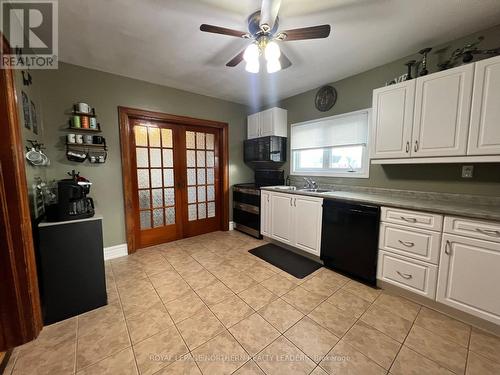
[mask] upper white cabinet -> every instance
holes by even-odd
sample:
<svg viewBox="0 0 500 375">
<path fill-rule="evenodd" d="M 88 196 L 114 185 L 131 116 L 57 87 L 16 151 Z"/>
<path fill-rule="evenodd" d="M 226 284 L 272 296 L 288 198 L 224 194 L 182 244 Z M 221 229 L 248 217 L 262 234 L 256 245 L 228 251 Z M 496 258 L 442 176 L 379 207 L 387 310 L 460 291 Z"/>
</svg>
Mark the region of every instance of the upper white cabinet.
<svg viewBox="0 0 500 375">
<path fill-rule="evenodd" d="M 473 81 L 474 63 L 421 77 L 416 80 L 416 88 L 414 118 L 412 137 L 413 143 L 411 153 L 412 157 L 459 156 L 466 155 Z"/>
<path fill-rule="evenodd" d="M 372 157 L 377 158 L 401 158 L 410 156 L 410 147 L 412 130 L 415 87 L 415 80 L 410 80 L 405 82 L 377 89 L 373 91 L 373 119 L 372 146 Z"/>
<path fill-rule="evenodd" d="M 500 57 L 496 57 L 435 73 L 406 82 L 373 90 L 372 160 L 376 164 L 459 162 L 500 162 L 500 127 L 498 121 L 500 112 Z"/>
<path fill-rule="evenodd" d="M 500 56 L 480 61 L 476 63 L 475 71 L 471 118 L 470 123 L 470 131 L 468 147 L 468 155 L 477 155 L 500 154 L 500 126 L 499 122 L 500 116 Z"/>
<path fill-rule="evenodd" d="M 260 112 L 248 116 L 247 119 L 247 138 L 249 139 L 256 138 L 260 137 L 261 127 L 260 116 L 261 118 L 261 114 Z"/>
<path fill-rule="evenodd" d="M 247 122 L 248 120 L 247 138 L 249 139 L 267 136 L 276 136 L 287 137 L 287 111 L 281 108 L 274 107 L 248 116 Z"/>
</svg>

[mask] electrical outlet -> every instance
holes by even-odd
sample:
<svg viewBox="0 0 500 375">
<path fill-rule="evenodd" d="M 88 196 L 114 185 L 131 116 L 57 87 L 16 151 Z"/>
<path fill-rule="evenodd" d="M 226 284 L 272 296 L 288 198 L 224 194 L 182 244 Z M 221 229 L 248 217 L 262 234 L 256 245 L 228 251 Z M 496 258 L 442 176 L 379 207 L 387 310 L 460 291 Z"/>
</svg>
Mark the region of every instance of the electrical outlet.
<svg viewBox="0 0 500 375">
<path fill-rule="evenodd" d="M 473 173 L 474 167 L 473 165 L 466 165 L 462 166 L 462 172 L 461 177 L 464 178 L 471 178 L 473 177 Z"/>
</svg>

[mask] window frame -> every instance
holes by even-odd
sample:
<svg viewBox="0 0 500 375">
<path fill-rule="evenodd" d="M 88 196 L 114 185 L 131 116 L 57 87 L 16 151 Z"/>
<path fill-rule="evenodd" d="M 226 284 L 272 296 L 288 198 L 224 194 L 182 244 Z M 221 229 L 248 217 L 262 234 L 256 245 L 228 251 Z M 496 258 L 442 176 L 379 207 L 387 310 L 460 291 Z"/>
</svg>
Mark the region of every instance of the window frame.
<svg viewBox="0 0 500 375">
<path fill-rule="evenodd" d="M 319 121 L 328 120 L 336 118 L 359 114 L 367 114 L 367 139 L 365 143 L 348 144 L 330 147 L 321 147 L 297 150 L 291 149 L 291 141 L 290 144 L 290 153 L 291 157 L 289 174 L 292 176 L 330 177 L 353 178 L 369 178 L 370 164 L 371 117 L 371 108 L 359 110 L 309 121 L 293 124 L 292 127 L 294 126 L 305 125 L 309 123 L 316 123 Z M 349 147 L 352 146 L 363 146 L 362 167 L 358 172 L 352 172 L 342 169 L 326 168 L 327 159 L 325 156 L 331 156 L 331 153 L 326 151 L 334 148 Z M 324 168 L 308 168 L 300 169 L 296 168 L 297 160 L 296 152 L 303 150 L 323 149 L 324 153 L 323 162 Z M 292 137 L 292 132 L 290 132 L 290 137 Z"/>
</svg>

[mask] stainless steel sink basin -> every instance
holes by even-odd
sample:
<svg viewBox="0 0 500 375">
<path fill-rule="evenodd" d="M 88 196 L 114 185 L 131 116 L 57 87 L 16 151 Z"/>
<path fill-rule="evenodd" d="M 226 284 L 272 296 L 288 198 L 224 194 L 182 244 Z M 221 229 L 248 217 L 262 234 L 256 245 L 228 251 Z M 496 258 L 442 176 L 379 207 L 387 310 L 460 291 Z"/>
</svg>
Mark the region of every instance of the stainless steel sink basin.
<svg viewBox="0 0 500 375">
<path fill-rule="evenodd" d="M 320 193 L 324 193 L 331 192 L 334 190 L 327 189 L 323 189 L 303 188 L 305 189 L 299 189 L 298 191 L 309 192 Z"/>
<path fill-rule="evenodd" d="M 296 187 L 294 186 L 274 186 L 273 189 L 280 190 L 296 190 Z"/>
</svg>

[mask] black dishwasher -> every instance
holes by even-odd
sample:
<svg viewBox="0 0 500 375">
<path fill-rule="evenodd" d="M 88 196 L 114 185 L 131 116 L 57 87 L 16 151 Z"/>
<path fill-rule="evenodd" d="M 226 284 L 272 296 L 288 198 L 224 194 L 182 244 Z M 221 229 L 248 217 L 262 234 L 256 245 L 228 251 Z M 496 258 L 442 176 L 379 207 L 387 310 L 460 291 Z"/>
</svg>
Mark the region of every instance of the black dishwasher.
<svg viewBox="0 0 500 375">
<path fill-rule="evenodd" d="M 376 277 L 380 212 L 380 207 L 370 205 L 351 203 L 325 199 L 323 205 L 322 231 L 321 252 L 320 258 L 324 261 L 325 266 L 339 271 L 371 285 L 376 285 Z"/>
</svg>

